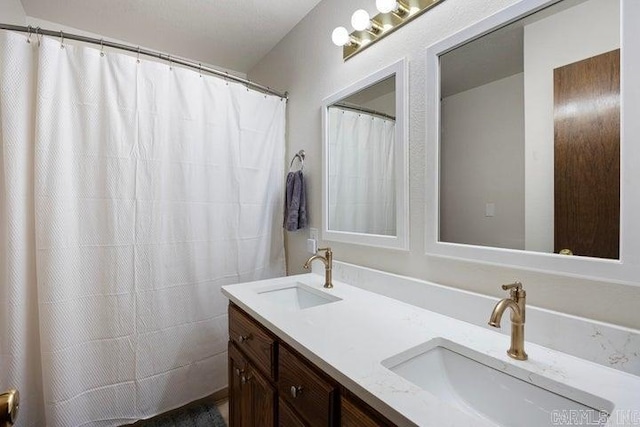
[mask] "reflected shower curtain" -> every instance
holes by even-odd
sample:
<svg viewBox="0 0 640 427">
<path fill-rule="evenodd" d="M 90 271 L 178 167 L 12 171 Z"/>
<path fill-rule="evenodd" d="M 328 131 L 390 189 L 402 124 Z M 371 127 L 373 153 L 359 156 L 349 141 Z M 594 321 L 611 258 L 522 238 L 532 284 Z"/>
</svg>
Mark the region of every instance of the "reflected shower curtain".
<svg viewBox="0 0 640 427">
<path fill-rule="evenodd" d="M 364 113 L 356 112 L 336 107 L 328 108 L 329 122 L 329 228 L 333 230 L 383 235 L 396 235 L 395 175 L 395 142 L 395 121 Z"/>
<path fill-rule="evenodd" d="M 26 42 L 27 36 L 0 30 L 0 389 L 20 388 L 22 402 L 18 426 L 112 426 L 153 415 L 207 395 L 226 386 L 227 302 L 220 292 L 220 285 L 284 275 L 284 250 L 280 216 L 283 199 L 285 101 L 248 90 L 242 86 L 194 72 L 111 52 L 102 57 L 97 49 L 61 45 L 59 40 L 43 38 L 41 47 Z"/>
</svg>

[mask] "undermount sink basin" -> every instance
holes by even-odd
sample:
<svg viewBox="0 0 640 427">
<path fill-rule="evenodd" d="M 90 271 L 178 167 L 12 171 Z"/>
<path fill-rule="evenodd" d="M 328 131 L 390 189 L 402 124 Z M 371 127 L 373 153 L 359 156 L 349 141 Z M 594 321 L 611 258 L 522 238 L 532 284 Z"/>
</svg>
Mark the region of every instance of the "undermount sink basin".
<svg viewBox="0 0 640 427">
<path fill-rule="evenodd" d="M 438 338 L 382 361 L 382 365 L 419 387 L 434 395 L 449 404 L 468 414 L 499 425 L 512 426 L 573 425 L 605 425 L 613 407 L 612 403 L 592 395 L 546 380 L 544 386 L 557 392 L 551 391 L 530 383 L 537 377 L 532 373 L 524 374 L 531 382 L 526 381 L 491 367 L 475 359 L 494 361 L 498 367 L 504 363 L 460 345 L 444 339 Z M 584 403 L 579 403 L 575 399 L 579 399 Z"/>
<path fill-rule="evenodd" d="M 256 292 L 271 303 L 276 304 L 293 309 L 304 309 L 334 302 L 342 300 L 341 298 L 331 295 L 301 283 L 298 282 L 286 285 L 280 285 L 275 288 L 271 287 L 266 289 L 259 290 Z"/>
</svg>

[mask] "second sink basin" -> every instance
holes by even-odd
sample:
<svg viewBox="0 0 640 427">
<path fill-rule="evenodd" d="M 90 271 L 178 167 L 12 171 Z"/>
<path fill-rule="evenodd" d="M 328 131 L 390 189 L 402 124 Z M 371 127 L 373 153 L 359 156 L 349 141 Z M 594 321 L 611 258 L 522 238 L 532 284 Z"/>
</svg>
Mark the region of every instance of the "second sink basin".
<svg viewBox="0 0 640 427">
<path fill-rule="evenodd" d="M 444 339 L 438 338 L 383 361 L 383 366 L 463 412 L 499 425 L 516 426 L 569 425 L 605 425 L 609 414 L 614 408 L 610 402 L 592 395 L 568 388 L 560 384 L 550 385 L 557 392 L 551 391 L 493 368 L 475 359 L 482 359 L 483 355 L 465 347 Z M 576 402 L 577 397 L 582 397 L 583 403 Z M 533 373 L 526 376 L 533 382 Z M 498 366 L 504 362 L 496 361 Z M 568 393 L 572 398 L 566 397 Z"/>
<path fill-rule="evenodd" d="M 257 293 L 270 302 L 276 304 L 292 309 L 304 309 L 342 300 L 337 297 L 318 290 L 302 283 L 297 282 L 291 284 L 281 285 L 275 288 L 260 289 Z"/>
</svg>

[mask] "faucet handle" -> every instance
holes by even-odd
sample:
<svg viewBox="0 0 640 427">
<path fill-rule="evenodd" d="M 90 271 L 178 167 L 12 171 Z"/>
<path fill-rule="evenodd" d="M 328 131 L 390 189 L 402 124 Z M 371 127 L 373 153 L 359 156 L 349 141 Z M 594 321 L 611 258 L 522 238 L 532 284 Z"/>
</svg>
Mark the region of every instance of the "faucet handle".
<svg viewBox="0 0 640 427">
<path fill-rule="evenodd" d="M 526 296 L 526 293 L 521 282 L 517 281 L 516 282 L 509 284 L 502 285 L 502 289 L 505 290 L 509 290 L 511 298 L 515 299 L 522 298 Z"/>
<path fill-rule="evenodd" d="M 521 290 L 522 288 L 522 283 L 518 281 L 516 281 L 516 282 L 509 284 L 502 285 L 502 289 L 505 290 L 512 290 L 510 289 Z"/>
</svg>

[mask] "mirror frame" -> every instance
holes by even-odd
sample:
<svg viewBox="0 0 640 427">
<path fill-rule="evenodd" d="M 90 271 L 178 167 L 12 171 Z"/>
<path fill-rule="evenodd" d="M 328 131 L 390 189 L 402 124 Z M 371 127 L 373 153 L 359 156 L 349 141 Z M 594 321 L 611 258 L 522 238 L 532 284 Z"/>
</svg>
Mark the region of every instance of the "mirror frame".
<svg viewBox="0 0 640 427">
<path fill-rule="evenodd" d="M 460 46 L 561 0 L 522 0 L 426 48 L 426 113 L 427 135 L 426 160 L 426 202 L 425 247 L 428 255 L 558 274 L 631 285 L 640 286 L 640 224 L 637 220 L 640 216 L 640 168 L 633 164 L 640 159 L 640 121 L 634 118 L 640 110 L 640 84 L 634 82 L 634 76 L 640 75 L 640 27 L 636 27 L 640 19 L 640 0 L 621 0 L 621 100 L 620 111 L 621 117 L 620 258 L 616 260 L 561 255 L 557 254 L 443 242 L 439 238 L 440 208 L 439 204 L 440 150 L 440 56 Z"/>
<path fill-rule="evenodd" d="M 322 103 L 322 123 L 323 159 L 322 178 L 323 182 L 322 201 L 322 240 L 332 241 L 392 249 L 409 250 L 409 241 L 408 152 L 408 99 L 407 64 L 404 58 L 364 78 L 324 99 Z M 396 135 L 394 152 L 395 156 L 396 194 L 396 235 L 392 236 L 333 230 L 329 229 L 328 219 L 329 197 L 328 170 L 329 172 L 328 107 L 345 98 L 395 75 L 396 123 Z"/>
</svg>

